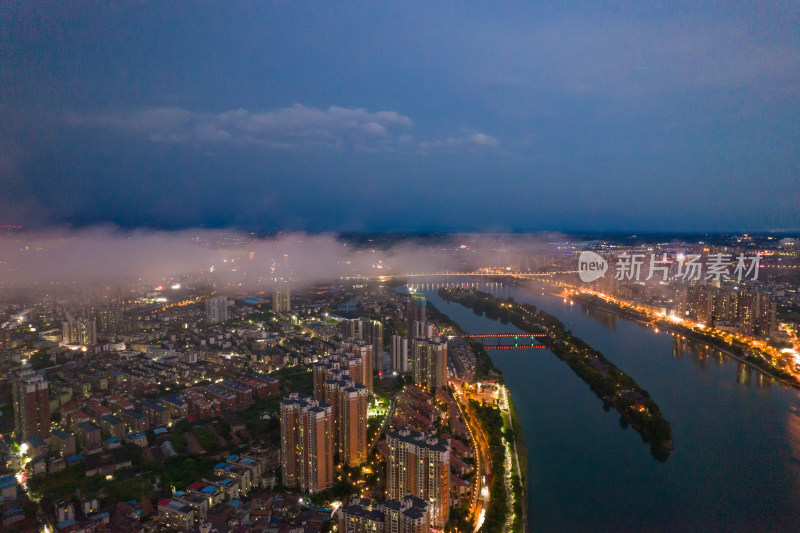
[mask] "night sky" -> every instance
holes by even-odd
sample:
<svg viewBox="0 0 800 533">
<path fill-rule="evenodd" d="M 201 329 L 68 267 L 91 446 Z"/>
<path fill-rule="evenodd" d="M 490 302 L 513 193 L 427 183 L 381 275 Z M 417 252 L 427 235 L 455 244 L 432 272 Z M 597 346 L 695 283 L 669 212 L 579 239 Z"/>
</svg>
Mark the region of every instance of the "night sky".
<svg viewBox="0 0 800 533">
<path fill-rule="evenodd" d="M 187 3 L 51 3 L 9 1 L 0 3 L 0 225 L 19 224 L 27 227 L 117 225 L 126 228 L 230 227 L 256 231 L 440 231 L 567 230 L 706 231 L 794 229 L 800 227 L 800 11 L 794 2 L 643 3 L 583 4 L 484 3 Z"/>
</svg>

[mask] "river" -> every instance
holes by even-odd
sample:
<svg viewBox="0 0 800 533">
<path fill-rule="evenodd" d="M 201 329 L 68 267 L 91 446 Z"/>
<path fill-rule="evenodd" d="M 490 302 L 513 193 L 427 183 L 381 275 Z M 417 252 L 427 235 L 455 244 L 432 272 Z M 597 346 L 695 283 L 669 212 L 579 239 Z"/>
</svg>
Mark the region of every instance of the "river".
<svg viewBox="0 0 800 533">
<path fill-rule="evenodd" d="M 623 426 L 615 410 L 605 411 L 602 403 L 572 371 L 549 350 L 488 350 L 498 368 L 502 371 L 523 425 L 529 463 L 529 520 L 532 531 L 800 531 L 800 391 L 787 387 L 717 351 L 600 310 L 590 309 L 547 293 L 534 284 L 518 287 L 497 283 L 471 283 L 478 289 L 533 304 L 559 318 L 572 332 L 596 348 L 649 392 L 671 424 L 675 449 L 666 461 L 656 460 L 635 430 Z M 445 303 L 437 294 L 438 283 L 415 283 L 414 287 L 465 330 L 474 333 L 518 332 L 515 326 L 481 316 L 457 303 Z"/>
</svg>

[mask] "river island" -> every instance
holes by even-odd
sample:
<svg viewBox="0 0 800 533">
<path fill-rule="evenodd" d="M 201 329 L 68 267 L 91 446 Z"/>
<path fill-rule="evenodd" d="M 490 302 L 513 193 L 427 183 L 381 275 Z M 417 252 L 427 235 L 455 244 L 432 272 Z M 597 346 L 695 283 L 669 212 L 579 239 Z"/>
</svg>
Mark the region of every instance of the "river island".
<svg viewBox="0 0 800 533">
<path fill-rule="evenodd" d="M 613 406 L 620 415 L 623 421 L 631 425 L 651 447 L 651 451 L 655 457 L 664 460 L 674 448 L 671 436 L 671 426 L 662 414 L 657 404 L 643 388 L 630 376 L 618 368 L 600 352 L 566 329 L 563 323 L 545 311 L 537 309 L 534 305 L 514 302 L 513 298 L 503 299 L 484 292 L 468 289 L 449 287 L 440 289 L 438 293 L 443 300 L 455 302 L 470 308 L 475 312 L 485 313 L 488 318 L 498 319 L 509 322 L 521 330 L 531 334 L 545 334 L 539 340 L 574 371 L 607 406 Z"/>
</svg>

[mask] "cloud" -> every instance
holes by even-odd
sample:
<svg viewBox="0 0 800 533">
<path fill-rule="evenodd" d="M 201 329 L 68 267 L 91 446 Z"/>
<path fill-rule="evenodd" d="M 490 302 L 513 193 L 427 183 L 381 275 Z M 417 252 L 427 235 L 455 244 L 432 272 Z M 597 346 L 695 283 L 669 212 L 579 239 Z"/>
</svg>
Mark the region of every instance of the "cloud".
<svg viewBox="0 0 800 533">
<path fill-rule="evenodd" d="M 426 141 L 419 143 L 419 148 L 425 151 L 436 149 L 449 149 L 466 146 L 474 145 L 488 147 L 498 147 L 500 144 L 497 139 L 487 134 L 476 132 L 463 135 L 449 137 L 431 141 Z"/>
<path fill-rule="evenodd" d="M 385 126 L 375 122 L 371 122 L 364 125 L 363 128 L 366 132 L 377 135 L 381 135 L 385 134 L 387 130 Z"/>
<path fill-rule="evenodd" d="M 700 91 L 734 91 L 748 90 L 797 94 L 797 71 L 800 55 L 790 44 L 774 38 L 755 38 L 752 24 L 727 21 L 721 16 L 706 20 L 687 17 L 676 10 L 674 15 L 649 19 L 628 15 L 570 16 L 554 22 L 544 22 L 533 28 L 527 23 L 511 24 L 499 35 L 490 27 L 479 29 L 478 39 L 473 32 L 462 39 L 472 60 L 464 72 L 464 76 L 492 87 L 504 86 L 575 97 L 593 95 L 606 101 L 630 103 L 631 98 L 651 99 L 673 94 L 681 96 Z"/>
<path fill-rule="evenodd" d="M 498 146 L 499 142 L 494 138 L 486 134 L 480 133 L 476 133 L 468 136 L 468 141 L 474 144 L 486 146 Z"/>
<path fill-rule="evenodd" d="M 361 146 L 378 143 L 385 145 L 386 140 L 393 142 L 414 125 L 410 118 L 395 111 L 370 112 L 362 108 L 347 108 L 335 106 L 322 109 L 297 104 L 293 106 L 264 112 L 253 112 L 243 109 L 236 109 L 216 114 L 196 112 L 180 108 L 152 108 L 82 115 L 74 113 L 67 113 L 68 122 L 76 126 L 91 126 L 117 129 L 145 136 L 153 142 L 174 143 L 261 145 L 278 149 Z"/>
<path fill-rule="evenodd" d="M 468 130 L 464 133 L 442 139 L 417 143 L 409 132 L 415 125 L 409 117 L 394 111 L 370 112 L 362 108 L 347 108 L 335 106 L 322 109 L 297 104 L 293 106 L 264 112 L 253 112 L 243 109 L 235 109 L 216 114 L 195 112 L 180 108 L 152 108 L 91 114 L 67 113 L 67 121 L 74 126 L 110 128 L 143 136 L 155 143 L 194 144 L 230 144 L 242 146 L 262 146 L 278 150 L 307 149 L 336 149 L 351 148 L 360 153 L 392 153 L 401 147 L 410 148 L 416 145 L 424 151 L 474 146 L 497 147 L 500 143 L 496 138 L 484 133 Z"/>
</svg>

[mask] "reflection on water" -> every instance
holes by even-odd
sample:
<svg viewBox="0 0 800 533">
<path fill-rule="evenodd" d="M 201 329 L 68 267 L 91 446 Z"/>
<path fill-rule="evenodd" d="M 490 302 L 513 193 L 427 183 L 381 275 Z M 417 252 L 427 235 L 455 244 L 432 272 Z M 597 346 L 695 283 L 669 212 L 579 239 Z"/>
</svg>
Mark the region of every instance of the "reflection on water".
<svg viewBox="0 0 800 533">
<path fill-rule="evenodd" d="M 407 290 L 411 292 L 419 292 L 428 294 L 435 293 L 441 288 L 454 287 L 469 289 L 490 293 L 494 296 L 504 298 L 508 298 L 508 286 L 501 282 L 472 281 L 467 278 L 458 278 L 454 276 L 452 279 L 446 277 L 439 281 L 434 281 L 410 282 L 406 284 Z"/>
<path fill-rule="evenodd" d="M 800 493 L 800 476 L 797 475 L 798 466 L 800 465 L 800 409 L 796 406 L 792 406 L 787 410 L 786 423 L 786 439 L 789 444 L 789 452 L 794 464 L 795 475 L 788 476 L 792 483 L 792 489 L 795 494 Z"/>
<path fill-rule="evenodd" d="M 743 385 L 754 385 L 761 388 L 769 387 L 774 383 L 780 383 L 752 366 L 739 361 L 727 354 L 702 342 L 686 338 L 671 332 L 672 338 L 672 354 L 675 359 L 691 358 L 699 368 L 708 368 L 710 364 L 721 365 L 733 361 L 737 362 L 736 382 Z M 498 297 L 504 298 L 524 288 L 499 282 L 487 282 L 464 277 L 452 276 L 433 281 L 410 282 L 406 286 L 409 291 L 421 292 L 429 295 L 434 294 L 441 288 L 456 287 L 486 292 Z M 617 329 L 620 318 L 616 313 L 592 306 L 576 303 L 581 315 L 587 317 L 613 331 Z M 542 297 L 550 296 L 552 289 L 536 281 L 525 283 L 524 290 Z M 638 326 L 647 329 L 651 326 L 635 322 Z M 482 316 L 481 312 L 474 313 Z M 569 326 L 573 325 L 570 319 Z"/>
<path fill-rule="evenodd" d="M 791 444 L 790 448 L 792 457 L 794 461 L 800 464 L 800 409 L 796 406 L 791 406 L 787 413 L 786 431 L 787 439 Z M 800 478 L 795 478 L 798 487 L 800 487 Z"/>
<path fill-rule="evenodd" d="M 736 382 L 742 385 L 754 385 L 763 388 L 771 386 L 775 380 L 754 367 L 736 359 L 724 352 L 699 341 L 687 339 L 677 334 L 671 333 L 673 338 L 672 351 L 674 359 L 682 359 L 686 356 L 691 357 L 700 368 L 707 368 L 710 363 L 721 365 L 730 362 L 737 362 Z"/>
<path fill-rule="evenodd" d="M 549 287 L 524 287 L 476 280 L 452 279 L 413 284 L 425 291 L 427 298 L 469 332 L 516 332 L 514 326 L 474 314 L 459 304 L 444 302 L 435 295 L 439 287 L 459 285 L 530 303 L 555 316 L 581 338 L 599 350 L 648 390 L 672 425 L 676 450 L 667 462 L 654 461 L 638 434 L 620 425 L 616 413 L 604 410 L 595 395 L 567 366 L 548 350 L 489 350 L 509 386 L 521 420 L 528 450 L 530 519 L 534 531 L 800 531 L 800 392 L 783 386 L 771 386 L 771 378 L 715 348 L 600 310 L 590 309 L 551 294 Z"/>
<path fill-rule="evenodd" d="M 692 358 L 697 365 L 702 368 L 707 368 L 710 363 L 722 364 L 726 362 L 727 358 L 722 352 L 703 343 L 688 339 L 676 334 L 672 334 L 673 342 L 673 356 L 677 359 L 682 359 L 687 355 Z"/>
<path fill-rule="evenodd" d="M 591 318 L 613 330 L 617 328 L 618 315 L 614 313 L 593 307 L 581 305 L 581 313 Z"/>
</svg>

